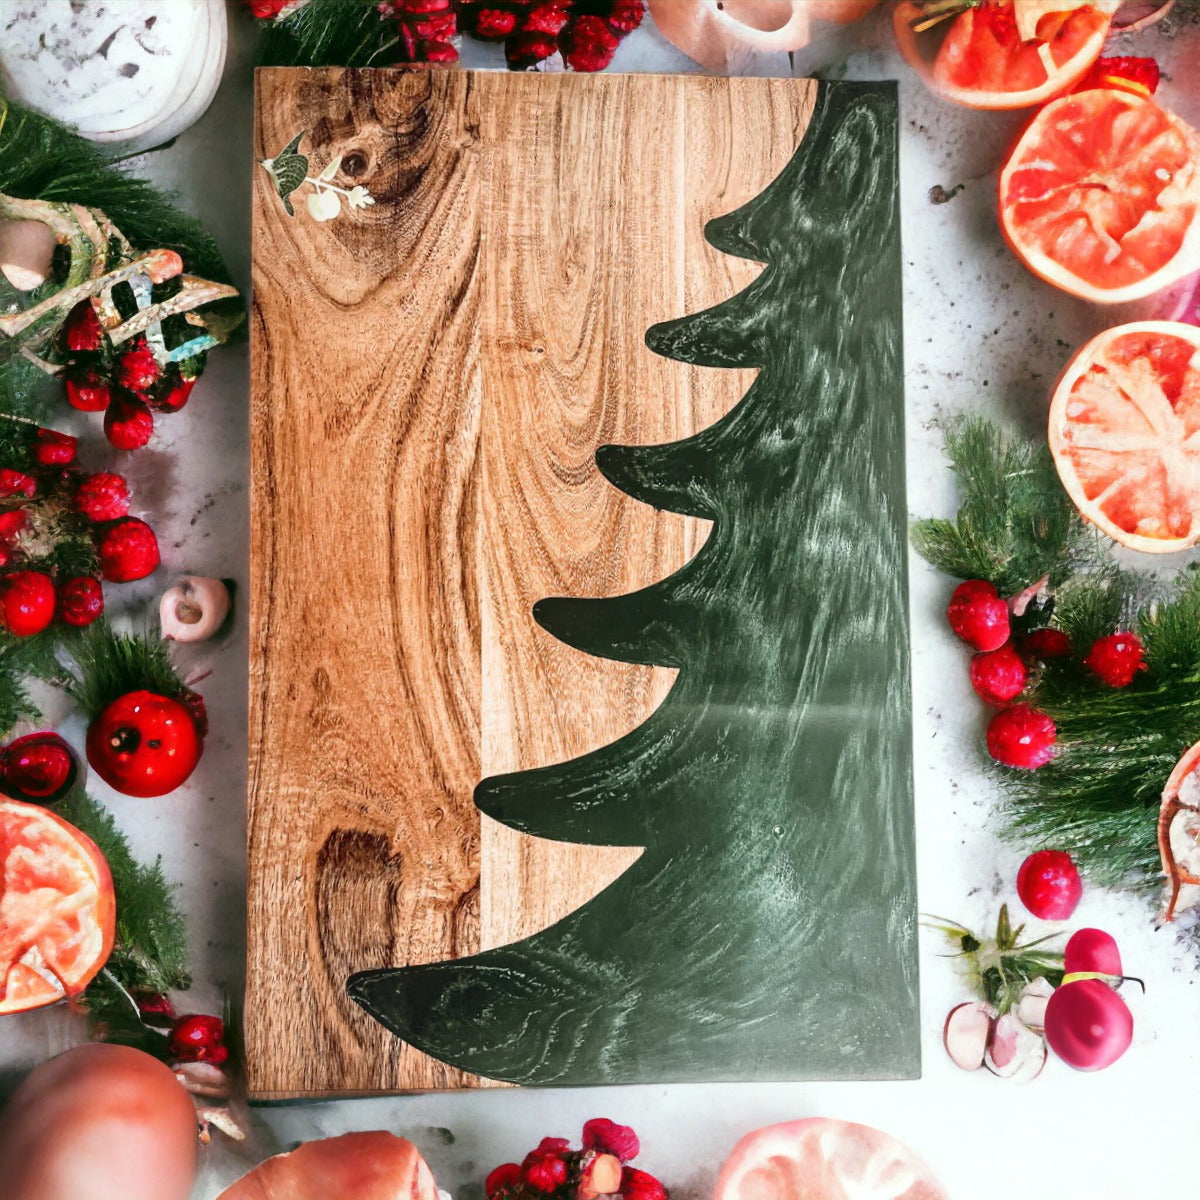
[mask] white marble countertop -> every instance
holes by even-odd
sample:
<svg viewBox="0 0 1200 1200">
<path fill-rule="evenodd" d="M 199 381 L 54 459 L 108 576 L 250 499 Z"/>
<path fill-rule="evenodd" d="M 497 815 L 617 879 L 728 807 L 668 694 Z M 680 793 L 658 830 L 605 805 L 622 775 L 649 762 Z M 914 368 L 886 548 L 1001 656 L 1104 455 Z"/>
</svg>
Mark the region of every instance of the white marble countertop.
<svg viewBox="0 0 1200 1200">
<path fill-rule="evenodd" d="M 1078 1074 L 1052 1059 L 1042 1077 L 1024 1087 L 956 1069 L 939 1041 L 944 1013 L 967 994 L 934 935 L 922 933 L 921 982 L 924 1076 L 916 1082 L 684 1086 L 426 1095 L 255 1109 L 249 1146 L 209 1148 L 194 1200 L 210 1200 L 251 1161 L 301 1139 L 358 1128 L 386 1128 L 411 1137 L 427 1155 L 442 1185 L 459 1197 L 482 1196 L 481 1178 L 493 1165 L 520 1157 L 544 1135 L 576 1136 L 585 1118 L 602 1114 L 635 1126 L 643 1140 L 642 1165 L 665 1180 L 678 1200 L 703 1200 L 725 1153 L 741 1134 L 758 1125 L 802 1116 L 829 1115 L 879 1125 L 924 1153 L 952 1197 L 975 1200 L 1077 1196 L 1114 1200 L 1195 1194 L 1194 1092 L 1200 1073 L 1200 981 L 1195 944 L 1153 927 L 1147 909 L 1125 897 L 1089 888 L 1072 923 L 1101 925 L 1117 937 L 1129 969 L 1146 978 L 1147 996 L 1135 998 L 1136 1040 L 1126 1056 L 1103 1074 Z M 1027 273 L 1002 243 L 993 215 L 997 165 L 1022 117 L 959 110 L 930 96 L 898 57 L 883 21 L 870 19 L 796 58 L 795 72 L 901 80 L 909 506 L 914 515 L 951 512 L 954 498 L 933 420 L 962 408 L 989 412 L 1034 435 L 1044 420 L 1048 388 L 1071 351 L 1095 332 L 1149 306 L 1112 313 L 1060 294 Z M 204 757 L 188 786 L 164 800 L 123 799 L 93 780 L 141 856 L 160 855 L 189 918 L 196 986 L 188 1007 L 216 1011 L 227 995 L 240 1005 L 244 952 L 246 660 L 246 595 L 241 592 L 234 634 L 220 646 L 198 646 L 183 659 L 187 672 L 213 671 L 202 687 L 213 722 Z M 1002 899 L 1012 899 L 1020 852 L 999 842 L 994 814 L 998 794 L 979 757 L 984 716 L 968 687 L 965 655 L 941 616 L 952 583 L 913 557 L 911 575 L 919 902 L 921 909 L 987 928 Z M 247 579 L 247 349 L 217 352 L 188 409 L 162 422 L 153 447 L 128 457 L 136 505 L 151 514 L 163 547 L 164 568 L 149 582 L 124 589 L 127 609 L 146 607 L 170 577 L 183 571 Z M 211 110 L 169 148 L 145 156 L 138 168 L 175 190 L 216 236 L 238 280 L 248 289 L 253 30 L 245 13 L 231 5 L 231 47 L 224 81 Z M 1173 37 L 1160 27 L 1143 34 L 1132 52 L 1155 54 L 1168 72 L 1159 99 L 1200 125 L 1200 0 L 1181 0 Z M 4 1019 L 0 1071 L 5 1076 L 64 1048 L 78 1037 L 77 1022 L 57 1009 Z M 648 25 L 623 42 L 612 70 L 696 70 Z M 747 74 L 788 74 L 794 67 L 781 56 L 746 60 Z M 499 67 L 499 50 L 470 44 L 467 65 Z M 50 707 L 68 738 L 82 746 L 82 719 Z M 112 461 L 92 426 L 84 458 Z M 938 184 L 958 194 L 938 206 L 927 195 Z"/>
</svg>

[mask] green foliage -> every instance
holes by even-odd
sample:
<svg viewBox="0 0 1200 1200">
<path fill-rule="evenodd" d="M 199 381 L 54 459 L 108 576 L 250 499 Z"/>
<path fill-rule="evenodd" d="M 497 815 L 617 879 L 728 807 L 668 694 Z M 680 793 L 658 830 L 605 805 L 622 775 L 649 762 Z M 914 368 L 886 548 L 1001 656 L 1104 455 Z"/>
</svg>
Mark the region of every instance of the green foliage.
<svg viewBox="0 0 1200 1200">
<path fill-rule="evenodd" d="M 56 655 L 57 638 L 51 631 L 31 637 L 18 638 L 0 631 L 0 737 L 5 737 L 20 719 L 36 720 L 41 714 L 29 693 L 28 684 L 30 680 L 37 679 L 49 682 L 61 682 L 66 674 Z"/>
<path fill-rule="evenodd" d="M 959 579 L 982 579 L 992 582 L 1003 596 L 1013 594 L 1049 574 L 1052 585 L 1064 579 L 1084 556 L 1086 549 L 1085 527 L 1062 488 L 1047 448 L 1006 435 L 992 422 L 974 414 L 953 419 L 944 426 L 945 452 L 958 479 L 962 498 L 954 521 L 932 518 L 915 522 L 911 537 L 918 552 L 945 573 Z"/>
<path fill-rule="evenodd" d="M 396 62 L 399 57 L 400 42 L 395 23 L 382 19 L 374 0 L 310 0 L 306 4 L 281 19 L 263 22 L 259 61 L 264 66 L 321 66 L 333 64 L 349 67 L 378 66 Z"/>
<path fill-rule="evenodd" d="M 141 635 L 115 633 L 106 620 L 102 619 L 83 630 L 71 651 L 78 668 L 68 689 L 90 718 L 94 719 L 112 701 L 133 690 L 144 689 L 175 698 L 184 696 L 188 692 L 172 665 L 168 644 L 161 636 L 149 632 Z"/>
</svg>

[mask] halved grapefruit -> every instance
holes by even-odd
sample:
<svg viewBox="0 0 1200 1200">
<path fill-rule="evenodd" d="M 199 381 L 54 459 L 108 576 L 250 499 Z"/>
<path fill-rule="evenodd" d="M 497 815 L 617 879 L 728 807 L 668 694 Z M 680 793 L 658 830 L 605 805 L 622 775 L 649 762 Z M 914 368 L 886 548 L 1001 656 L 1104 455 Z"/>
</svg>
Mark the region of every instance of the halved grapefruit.
<svg viewBox="0 0 1200 1200">
<path fill-rule="evenodd" d="M 893 1136 L 871 1127 L 835 1119 L 809 1118 L 766 1127 L 748 1134 L 739 1141 L 720 1170 L 712 1200 L 798 1200 L 799 1196 L 828 1200 L 945 1200 L 945 1194 L 923 1161 Z"/>
<path fill-rule="evenodd" d="M 1062 483 L 1082 516 L 1125 547 L 1158 554 L 1183 550 L 1200 543 L 1200 328 L 1177 322 L 1146 321 L 1114 327 L 1091 340 L 1069 361 L 1053 391 L 1049 417 L 1049 444 Z"/>
<path fill-rule="evenodd" d="M 1200 741 L 1186 751 L 1174 768 L 1163 790 L 1157 833 L 1160 856 L 1166 881 L 1166 893 L 1163 919 L 1170 922 L 1179 913 L 1200 903 Z"/>
<path fill-rule="evenodd" d="M 1000 174 L 999 215 L 1002 231 L 1016 254 L 1037 275 L 1065 291 L 1097 302 L 1118 303 L 1149 296 L 1200 267 L 1200 133 L 1144 95 L 1106 88 L 1074 93 L 1046 104 L 1023 133 Z"/>
<path fill-rule="evenodd" d="M 109 867 L 99 849 L 84 833 L 41 806 L 0 798 L 0 1015 L 41 1007 L 81 993 L 109 958 L 115 936 L 115 900 Z"/>
<path fill-rule="evenodd" d="M 980 0 L 899 0 L 892 15 L 899 48 L 930 88 L 952 102 L 979 109 L 1012 109 L 1037 105 L 1065 91 L 1085 74 L 1099 56 L 1121 0 Z"/>
</svg>

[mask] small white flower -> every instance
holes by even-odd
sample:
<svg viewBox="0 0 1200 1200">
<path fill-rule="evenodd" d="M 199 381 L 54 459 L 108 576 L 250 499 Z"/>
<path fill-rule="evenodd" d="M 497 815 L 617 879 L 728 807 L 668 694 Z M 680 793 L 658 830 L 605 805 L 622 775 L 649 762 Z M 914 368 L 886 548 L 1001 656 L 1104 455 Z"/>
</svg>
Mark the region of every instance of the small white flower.
<svg viewBox="0 0 1200 1200">
<path fill-rule="evenodd" d="M 372 205 L 376 202 L 364 185 L 358 185 L 351 189 L 347 196 L 348 202 L 351 208 L 363 208 Z"/>
<path fill-rule="evenodd" d="M 341 210 L 341 202 L 339 197 L 336 193 L 329 191 L 313 192 L 306 197 L 306 206 L 313 219 L 319 222 L 327 221 L 337 217 Z"/>
</svg>

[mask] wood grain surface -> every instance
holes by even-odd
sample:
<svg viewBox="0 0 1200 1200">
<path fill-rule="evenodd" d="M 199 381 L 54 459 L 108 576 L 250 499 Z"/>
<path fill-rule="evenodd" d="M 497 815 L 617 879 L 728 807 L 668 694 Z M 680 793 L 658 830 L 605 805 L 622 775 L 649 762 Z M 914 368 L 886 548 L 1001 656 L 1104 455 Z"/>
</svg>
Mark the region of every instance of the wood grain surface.
<svg viewBox="0 0 1200 1200">
<path fill-rule="evenodd" d="M 482 1082 L 408 1047 L 361 1011 L 345 993 L 351 972 L 460 957 L 543 929 L 607 886 L 641 851 L 527 837 L 478 814 L 471 793 L 481 777 L 563 761 L 615 740 L 641 723 L 668 693 L 675 671 L 600 660 L 568 647 L 535 625 L 530 610 L 545 595 L 613 596 L 675 572 L 703 544 L 709 525 L 636 503 L 601 478 L 592 459 L 599 444 L 672 442 L 712 423 L 744 395 L 754 370 L 711 371 L 664 360 L 644 345 L 650 323 L 713 304 L 746 286 L 761 268 L 706 245 L 703 223 L 755 196 L 790 160 L 812 110 L 814 87 L 794 80 L 268 70 L 258 74 L 255 156 L 268 159 L 301 131 L 312 177 L 340 154 L 339 187 L 367 186 L 376 203 L 320 224 L 304 209 L 302 188 L 289 218 L 265 170 L 256 172 L 254 203 L 252 594 L 247 1051 L 251 1093 L 261 1099 L 471 1086 Z"/>
</svg>

